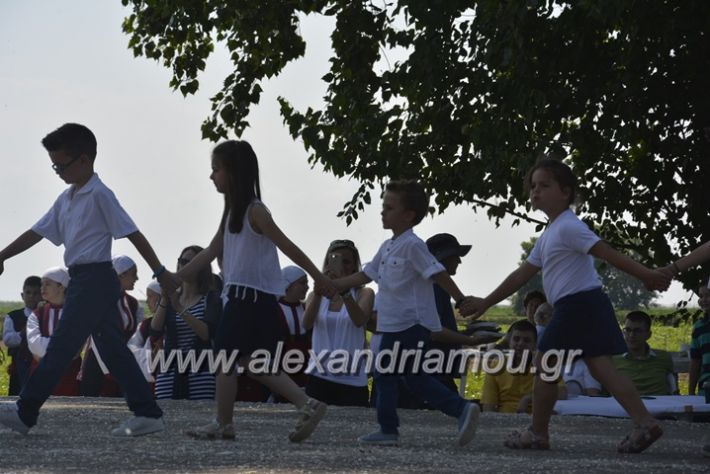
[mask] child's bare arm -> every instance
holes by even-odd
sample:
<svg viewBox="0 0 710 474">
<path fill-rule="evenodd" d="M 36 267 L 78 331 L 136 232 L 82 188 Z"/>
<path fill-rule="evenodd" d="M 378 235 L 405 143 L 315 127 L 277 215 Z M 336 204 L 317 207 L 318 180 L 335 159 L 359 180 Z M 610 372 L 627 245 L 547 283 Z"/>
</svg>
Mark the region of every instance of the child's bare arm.
<svg viewBox="0 0 710 474">
<path fill-rule="evenodd" d="M 249 217 L 253 228 L 268 238 L 288 257 L 298 266 L 305 270 L 314 280 L 315 286 L 318 289 L 326 296 L 332 296 L 337 293 L 337 289 L 331 280 L 323 275 L 302 250 L 293 243 L 281 230 L 276 224 L 269 213 L 263 205 L 253 205 L 250 209 Z"/>
<path fill-rule="evenodd" d="M 645 286 L 648 290 L 664 290 L 668 288 L 671 280 L 668 276 L 659 271 L 652 270 L 627 256 L 619 252 L 607 243 L 603 241 L 599 241 L 590 249 L 589 253 L 593 256 L 604 260 L 622 271 L 639 279 Z"/>
<path fill-rule="evenodd" d="M 351 288 L 362 286 L 372 281 L 364 272 L 361 271 L 356 273 L 333 280 L 339 292 L 347 290 Z"/>
<path fill-rule="evenodd" d="M 523 286 L 528 281 L 541 269 L 525 261 L 518 268 L 508 275 L 504 281 L 492 292 L 486 297 L 482 299 L 477 299 L 471 304 L 464 304 L 465 308 L 462 307 L 467 313 L 472 314 L 474 318 L 482 316 L 488 308 L 508 297 Z"/>
<path fill-rule="evenodd" d="M 39 242 L 43 237 L 31 229 L 22 234 L 4 249 L 0 253 L 0 274 L 2 274 L 4 270 L 4 262 L 9 259 L 27 250 Z"/>
<path fill-rule="evenodd" d="M 140 231 L 136 231 L 126 236 L 146 262 L 154 273 L 161 268 L 161 264 L 151 245 Z M 165 270 L 157 277 L 162 289 L 169 293 L 174 292 L 179 285 L 179 281 L 175 274 Z"/>
<path fill-rule="evenodd" d="M 700 264 L 709 260 L 710 260 L 710 240 L 695 249 L 690 253 L 676 261 L 676 262 L 670 266 L 675 270 L 674 273 L 678 273 L 683 272 Z"/>
<path fill-rule="evenodd" d="M 460 290 L 456 284 L 450 276 L 446 271 L 442 271 L 432 276 L 433 281 L 448 293 L 454 300 L 454 301 L 459 302 L 463 300 L 465 296 Z"/>
</svg>

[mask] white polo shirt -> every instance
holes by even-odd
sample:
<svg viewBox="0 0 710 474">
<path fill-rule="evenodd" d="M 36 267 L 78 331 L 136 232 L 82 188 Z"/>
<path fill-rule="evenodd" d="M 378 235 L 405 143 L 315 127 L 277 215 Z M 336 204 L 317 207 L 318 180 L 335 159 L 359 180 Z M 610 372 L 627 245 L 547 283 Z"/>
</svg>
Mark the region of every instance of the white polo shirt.
<svg viewBox="0 0 710 474">
<path fill-rule="evenodd" d="M 384 242 L 372 260 L 364 266 L 363 271 L 367 276 L 378 284 L 377 303 L 377 332 L 399 332 L 419 324 L 432 331 L 441 331 L 441 325 L 436 308 L 433 286 L 431 276 L 446 270 L 428 250 L 425 243 L 410 229 L 397 237 Z"/>
<path fill-rule="evenodd" d="M 573 211 L 567 209 L 551 222 L 537 241 L 526 262 L 543 269 L 543 286 L 548 302 L 553 304 L 561 298 L 568 295 L 601 287 L 602 283 L 594 267 L 593 257 L 588 254 L 589 250 L 601 239 L 582 222 Z"/>
<path fill-rule="evenodd" d="M 112 191 L 104 185 L 95 172 L 88 182 L 81 188 L 75 192 L 75 185 L 72 185 L 61 194 L 46 214 L 32 227 L 33 231 L 57 245 L 65 244 L 64 263 L 68 268 L 73 265 L 111 261 L 111 249 L 112 239 L 122 238 L 139 230 L 132 220 L 121 206 Z"/>
</svg>

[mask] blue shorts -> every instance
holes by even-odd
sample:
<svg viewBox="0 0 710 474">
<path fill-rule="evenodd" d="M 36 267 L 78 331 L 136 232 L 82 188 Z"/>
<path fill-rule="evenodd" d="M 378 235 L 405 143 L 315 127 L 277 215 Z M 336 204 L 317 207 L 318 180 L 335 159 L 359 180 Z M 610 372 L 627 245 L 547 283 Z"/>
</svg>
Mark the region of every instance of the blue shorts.
<svg viewBox="0 0 710 474">
<path fill-rule="evenodd" d="M 542 337 L 538 342 L 538 349 L 542 352 L 555 349 L 562 349 L 566 350 L 579 349 L 583 351 L 583 357 L 591 357 L 620 354 L 627 352 L 627 347 L 610 301 L 608 297 L 601 288 L 590 290 L 568 295 L 555 302 L 552 320 L 547 326 Z"/>
</svg>

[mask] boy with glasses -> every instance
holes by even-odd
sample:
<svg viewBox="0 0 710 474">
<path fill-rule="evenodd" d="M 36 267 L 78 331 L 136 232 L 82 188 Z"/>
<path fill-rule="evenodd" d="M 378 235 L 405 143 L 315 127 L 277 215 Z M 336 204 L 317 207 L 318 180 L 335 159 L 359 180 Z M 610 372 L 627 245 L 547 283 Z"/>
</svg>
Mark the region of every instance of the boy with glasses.
<svg viewBox="0 0 710 474">
<path fill-rule="evenodd" d="M 84 125 L 68 123 L 47 135 L 42 141 L 57 175 L 71 186 L 60 195 L 47 213 L 31 228 L 0 252 L 0 274 L 6 260 L 25 251 L 45 237 L 57 246 L 65 244 L 64 261 L 72 278 L 67 289 L 63 316 L 47 347 L 46 354 L 23 388 L 16 406 L 0 405 L 0 423 L 24 435 L 36 424 L 40 409 L 72 360 L 91 334 L 108 368 L 122 387 L 129 407 L 135 416 L 111 432 L 115 436 L 138 436 L 160 431 L 164 428 L 161 410 L 155 402 L 149 387 L 121 334 L 117 304 L 120 294 L 120 284 L 111 262 L 111 239 L 128 238 L 152 269 L 165 291 L 174 292 L 176 276 L 164 269 L 149 243 L 120 205 L 113 192 L 105 186 L 93 169 L 97 148 L 95 135 Z"/>
<path fill-rule="evenodd" d="M 624 354 L 613 357 L 613 361 L 617 369 L 626 374 L 632 381 L 641 395 L 672 395 L 677 389 L 671 356 L 668 352 L 650 348 L 647 342 L 651 336 L 651 320 L 648 314 L 642 311 L 632 311 L 626 317 L 623 328 L 623 334 L 629 351 Z"/>
</svg>

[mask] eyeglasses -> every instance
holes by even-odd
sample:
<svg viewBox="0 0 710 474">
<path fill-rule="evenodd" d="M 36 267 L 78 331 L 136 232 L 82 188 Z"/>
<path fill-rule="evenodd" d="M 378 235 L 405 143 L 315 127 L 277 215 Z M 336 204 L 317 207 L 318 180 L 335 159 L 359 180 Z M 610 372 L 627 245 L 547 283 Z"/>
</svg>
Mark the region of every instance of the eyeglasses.
<svg viewBox="0 0 710 474">
<path fill-rule="evenodd" d="M 178 258 L 177 261 L 178 265 L 187 265 L 191 260 L 192 259 Z"/>
<path fill-rule="evenodd" d="M 51 166 L 57 174 L 60 174 L 67 170 L 71 165 L 81 157 L 81 155 L 79 155 L 70 160 L 68 163 L 64 164 L 53 163 Z"/>
<path fill-rule="evenodd" d="M 646 332 L 646 328 L 633 328 L 623 327 L 623 332 L 627 334 L 642 334 Z"/>
</svg>

